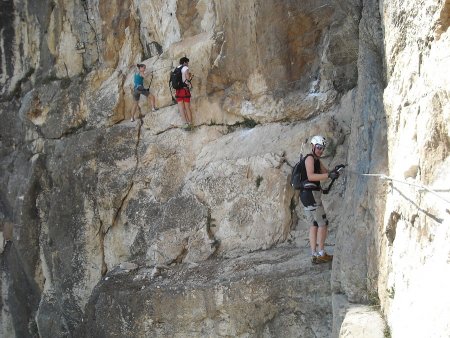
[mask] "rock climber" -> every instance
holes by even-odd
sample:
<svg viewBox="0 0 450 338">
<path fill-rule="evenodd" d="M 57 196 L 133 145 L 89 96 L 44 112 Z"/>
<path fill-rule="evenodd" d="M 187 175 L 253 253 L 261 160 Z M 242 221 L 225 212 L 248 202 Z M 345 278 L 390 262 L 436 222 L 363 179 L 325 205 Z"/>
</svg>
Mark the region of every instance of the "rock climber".
<svg viewBox="0 0 450 338">
<path fill-rule="evenodd" d="M 137 64 L 138 72 L 134 74 L 134 88 L 133 92 L 134 104 L 132 109 L 131 118 L 132 123 L 135 119 L 136 110 L 139 109 L 139 104 L 140 95 L 143 95 L 147 97 L 150 106 L 153 112 L 159 109 L 156 106 L 155 100 L 155 96 L 150 93 L 150 89 L 144 87 L 144 78 L 147 74 L 145 73 L 146 69 L 146 64 Z"/>
<path fill-rule="evenodd" d="M 182 57 L 179 61 L 180 65 L 176 68 L 181 68 L 182 79 L 183 87 L 179 89 L 176 89 L 176 98 L 179 110 L 179 112 L 185 121 L 183 128 L 190 130 L 193 126 L 192 117 L 192 113 L 190 105 L 190 101 L 191 95 L 190 90 L 192 87 L 191 81 L 193 77 L 189 70 L 189 59 L 186 57 Z"/>
<path fill-rule="evenodd" d="M 311 153 L 307 154 L 304 159 L 305 163 L 303 177 L 307 177 L 306 181 L 302 183 L 302 187 L 300 190 L 300 199 L 304 207 L 305 215 L 310 226 L 309 234 L 309 238 L 311 250 L 311 260 L 313 264 L 323 263 L 332 261 L 333 256 L 326 253 L 324 248 L 328 230 L 328 222 L 324 208 L 321 201 L 322 189 L 319 182 L 329 179 L 327 178 L 336 179 L 340 176 L 337 170 L 328 171 L 319 158 L 323 155 L 326 145 L 326 140 L 323 136 L 317 135 L 311 138 Z"/>
</svg>

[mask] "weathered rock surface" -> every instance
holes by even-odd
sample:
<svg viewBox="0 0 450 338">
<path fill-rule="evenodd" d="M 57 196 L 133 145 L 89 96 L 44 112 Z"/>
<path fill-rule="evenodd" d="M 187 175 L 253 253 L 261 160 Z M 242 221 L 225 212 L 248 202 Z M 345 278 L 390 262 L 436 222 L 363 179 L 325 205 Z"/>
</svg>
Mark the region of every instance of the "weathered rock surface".
<svg viewBox="0 0 450 338">
<path fill-rule="evenodd" d="M 387 196 L 383 227 L 383 243 L 380 260 L 380 278 L 378 282 L 381 303 L 393 336 L 419 335 L 424 336 L 446 336 L 450 334 L 450 325 L 447 319 L 450 315 L 450 294 L 445 281 L 450 278 L 450 249 L 448 245 L 450 238 L 449 190 L 450 112 L 449 79 L 444 70 L 450 66 L 450 60 L 448 52 L 450 46 L 449 23 L 450 3 L 446 1 L 437 2 L 426 1 L 415 7 L 400 0 L 384 4 L 383 21 L 387 27 L 393 27 L 390 31 L 385 30 L 385 38 L 388 80 L 384 95 L 386 114 L 389 127 L 388 133 L 389 151 L 389 173 L 393 177 L 428 187 L 435 193 L 403 184 L 394 184 Z M 399 309 L 407 309 L 408 315 Z M 423 309 L 429 309 L 424 317 Z M 397 152 L 406 147 L 410 150 Z"/>
<path fill-rule="evenodd" d="M 281 336 L 324 337 L 328 335 L 331 323 L 331 310 L 329 292 L 330 265 L 311 266 L 305 250 L 291 246 L 250 254 L 244 257 L 221 260 L 214 259 L 198 264 L 177 266 L 173 268 L 164 269 L 159 276 L 152 278 L 152 270 L 148 267 L 142 267 L 132 272 L 114 269 L 97 285 L 88 304 L 82 326 L 75 336 L 90 337 L 131 337 L 154 336 L 191 337 L 227 336 L 242 337 L 277 337 Z"/>
<path fill-rule="evenodd" d="M 385 337 L 385 324 L 379 312 L 375 309 L 365 306 L 356 306 L 348 310 L 341 327 L 339 336 L 343 338 L 357 337 L 378 338 Z"/>
<path fill-rule="evenodd" d="M 448 279 L 450 271 L 448 241 L 449 237 L 448 188 L 449 113 L 449 78 L 442 73 L 448 63 L 448 2 L 424 2 L 385 1 L 365 4 L 360 25 L 360 51 L 358 65 L 358 83 L 356 110 L 363 113 L 354 118 L 349 143 L 356 153 L 350 151 L 349 162 L 356 164 L 354 171 L 361 173 L 379 173 L 392 177 L 393 181 L 371 177 L 363 177 L 351 172 L 344 197 L 350 204 L 349 213 L 342 213 L 343 219 L 354 219 L 345 227 L 340 227 L 337 236 L 336 257 L 333 267 L 332 288 L 337 295 L 345 295 L 347 303 L 363 302 L 379 306 L 388 323 L 387 331 L 393 337 L 416 336 L 448 336 L 450 332 L 448 320 L 450 295 L 443 281 Z M 384 61 L 381 51 L 379 27 L 383 27 Z M 338 334 L 342 319 L 335 319 L 334 335 Z M 387 66 L 384 77 L 378 70 L 383 62 Z"/>
<path fill-rule="evenodd" d="M 449 1 L 419 1 L 334 0 L 312 1 L 215 0 L 121 1 L 71 0 L 51 1 L 5 0 L 0 10 L 0 219 L 3 238 L 11 238 L 2 251 L 0 336 L 22 337 L 203 336 L 278 337 L 379 336 L 390 330 L 391 336 L 448 336 L 449 296 L 445 283 L 450 275 L 448 244 L 449 113 L 448 47 Z M 330 142 L 324 160 L 330 166 L 345 162 L 347 170 L 324 201 L 331 226 L 327 246 L 336 255 L 332 266 L 310 266 L 306 225 L 295 193 L 289 185 L 289 174 L 300 153 L 309 151 L 308 137 L 324 134 Z M 194 77 L 193 102 L 195 129 L 186 133 L 167 86 L 168 72 L 184 54 L 189 56 Z M 151 73 L 147 80 L 161 110 L 151 114 L 146 102 L 139 102 L 143 118 L 129 123 L 135 63 L 144 62 Z M 360 175 L 381 172 L 395 181 Z M 431 187 L 435 192 L 413 187 L 399 181 Z M 374 309 L 378 309 L 389 326 L 385 327 Z"/>
</svg>

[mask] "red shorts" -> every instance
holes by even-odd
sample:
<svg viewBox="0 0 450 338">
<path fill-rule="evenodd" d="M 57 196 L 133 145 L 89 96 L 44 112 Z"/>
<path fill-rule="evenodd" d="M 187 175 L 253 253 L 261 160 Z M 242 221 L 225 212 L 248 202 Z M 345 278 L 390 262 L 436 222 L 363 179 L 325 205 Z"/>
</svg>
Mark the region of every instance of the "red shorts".
<svg viewBox="0 0 450 338">
<path fill-rule="evenodd" d="M 190 102 L 191 94 L 188 88 L 184 88 L 180 89 L 177 89 L 176 92 L 176 98 L 177 102 Z"/>
</svg>

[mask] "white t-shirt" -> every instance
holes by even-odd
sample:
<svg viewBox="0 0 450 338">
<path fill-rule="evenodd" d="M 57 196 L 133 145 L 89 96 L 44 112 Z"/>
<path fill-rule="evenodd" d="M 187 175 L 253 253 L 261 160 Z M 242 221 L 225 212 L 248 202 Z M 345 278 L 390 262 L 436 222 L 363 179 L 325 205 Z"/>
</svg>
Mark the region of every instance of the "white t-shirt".
<svg viewBox="0 0 450 338">
<path fill-rule="evenodd" d="M 182 66 L 182 71 L 181 69 L 182 76 L 182 80 L 184 84 L 186 81 L 186 73 L 188 70 L 189 69 L 188 66 Z"/>
</svg>

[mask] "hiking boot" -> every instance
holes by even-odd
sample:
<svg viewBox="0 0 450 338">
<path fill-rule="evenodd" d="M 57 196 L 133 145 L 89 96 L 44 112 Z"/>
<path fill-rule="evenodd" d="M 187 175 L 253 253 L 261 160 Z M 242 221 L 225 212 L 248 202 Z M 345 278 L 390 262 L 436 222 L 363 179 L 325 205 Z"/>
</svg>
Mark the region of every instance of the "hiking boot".
<svg viewBox="0 0 450 338">
<path fill-rule="evenodd" d="M 154 112 L 158 111 L 160 109 L 155 107 L 151 110 Z"/>
<path fill-rule="evenodd" d="M 332 255 L 328 255 L 327 253 L 322 254 L 324 255 L 320 255 L 316 257 L 317 264 L 318 263 L 322 263 L 331 262 L 333 260 L 333 256 Z"/>
</svg>

